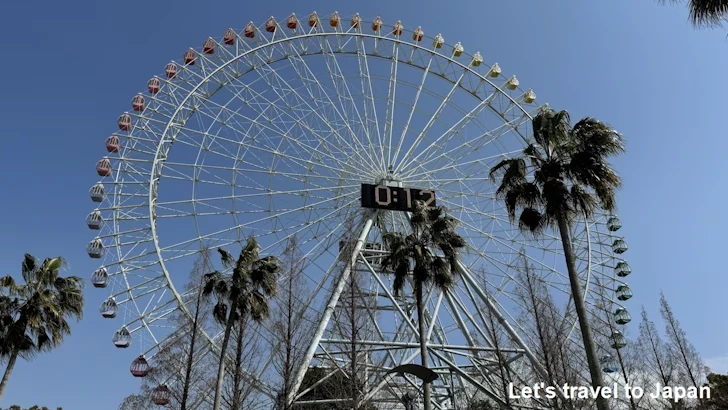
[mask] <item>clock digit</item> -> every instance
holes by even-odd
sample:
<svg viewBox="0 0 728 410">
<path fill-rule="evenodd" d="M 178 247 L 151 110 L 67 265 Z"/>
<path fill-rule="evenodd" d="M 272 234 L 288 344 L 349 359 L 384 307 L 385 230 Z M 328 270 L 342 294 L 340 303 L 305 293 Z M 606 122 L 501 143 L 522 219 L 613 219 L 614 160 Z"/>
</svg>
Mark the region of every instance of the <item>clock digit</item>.
<svg viewBox="0 0 728 410">
<path fill-rule="evenodd" d="M 405 203 L 406 210 L 410 210 L 412 207 L 412 196 L 411 189 L 409 188 L 403 188 L 403 190 L 406 195 L 406 205 Z"/>
<path fill-rule="evenodd" d="M 389 187 L 383 186 L 376 186 L 375 189 L 375 201 L 378 205 L 383 206 L 389 206 L 391 203 L 391 191 Z M 383 189 L 386 193 L 386 199 L 382 200 L 381 196 L 381 192 Z"/>
<path fill-rule="evenodd" d="M 426 198 L 428 198 L 424 200 L 425 202 L 425 206 L 429 207 L 434 201 L 435 200 L 435 196 L 433 191 L 429 190 L 422 190 L 420 193 L 421 197 Z"/>
</svg>

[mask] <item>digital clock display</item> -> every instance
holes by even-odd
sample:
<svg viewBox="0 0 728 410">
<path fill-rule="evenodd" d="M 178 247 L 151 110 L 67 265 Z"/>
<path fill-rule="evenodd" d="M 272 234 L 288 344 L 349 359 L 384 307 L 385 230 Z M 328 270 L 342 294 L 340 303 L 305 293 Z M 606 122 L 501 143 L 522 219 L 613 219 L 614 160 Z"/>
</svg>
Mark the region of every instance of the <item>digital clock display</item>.
<svg viewBox="0 0 728 410">
<path fill-rule="evenodd" d="M 395 187 L 380 185 L 362 184 L 362 192 L 361 201 L 362 207 L 369 208 L 405 211 L 413 211 L 414 203 L 417 199 L 424 202 L 427 207 L 436 207 L 435 192 L 430 190 L 400 187 Z"/>
</svg>

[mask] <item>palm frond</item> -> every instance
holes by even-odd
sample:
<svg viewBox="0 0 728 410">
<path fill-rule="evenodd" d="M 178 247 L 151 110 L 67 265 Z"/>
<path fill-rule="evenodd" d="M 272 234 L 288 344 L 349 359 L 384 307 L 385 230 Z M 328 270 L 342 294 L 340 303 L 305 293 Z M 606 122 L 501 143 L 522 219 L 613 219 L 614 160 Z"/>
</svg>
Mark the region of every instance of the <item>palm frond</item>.
<svg viewBox="0 0 728 410">
<path fill-rule="evenodd" d="M 540 146 L 533 144 L 529 144 L 523 151 L 523 155 L 530 160 L 532 165 L 537 166 L 544 160 L 544 155 L 541 151 Z"/>
<path fill-rule="evenodd" d="M 520 231 L 528 232 L 534 235 L 538 235 L 542 233 L 545 227 L 549 225 L 549 218 L 538 210 L 533 208 L 523 208 L 518 223 Z"/>
<path fill-rule="evenodd" d="M 394 278 L 393 285 L 392 285 L 395 297 L 401 297 L 401 292 L 404 288 L 404 287 L 409 269 L 406 268 L 400 269 L 405 266 L 401 266 L 396 270 Z"/>
<path fill-rule="evenodd" d="M 573 142 L 579 151 L 589 152 L 600 157 L 618 155 L 624 153 L 625 149 L 622 135 L 612 128 L 607 124 L 590 117 L 586 117 L 575 124 L 571 132 L 571 137 Z"/>
<path fill-rule="evenodd" d="M 604 210 L 612 212 L 616 211 L 616 194 L 615 190 L 614 185 L 601 184 L 594 187 L 595 192 L 600 201 L 600 205 Z"/>
<path fill-rule="evenodd" d="M 724 0 L 690 0 L 690 19 L 695 26 L 701 26 L 716 27 L 721 26 L 723 22 L 728 14 L 728 3 Z"/>
<path fill-rule="evenodd" d="M 689 12 L 689 19 L 694 27 L 720 27 L 728 15 L 728 2 L 724 0 L 688 0 Z M 684 3 L 684 0 L 659 0 L 660 4 L 671 3 Z"/>
<path fill-rule="evenodd" d="M 221 279 L 222 275 L 218 270 L 213 272 L 209 273 L 203 275 L 203 285 L 202 293 L 204 296 L 208 296 L 212 294 L 215 289 L 216 283 Z"/>
<path fill-rule="evenodd" d="M 570 195 L 573 203 L 573 207 L 575 210 L 579 210 L 583 212 L 587 218 L 591 217 L 594 213 L 597 207 L 597 202 L 592 194 L 585 189 L 581 184 L 575 184 L 571 186 Z"/>
<path fill-rule="evenodd" d="M 250 273 L 250 278 L 253 286 L 262 290 L 265 295 L 270 296 L 275 296 L 277 292 L 277 276 L 280 269 L 280 262 L 274 256 L 269 256 L 255 262 Z"/>
<path fill-rule="evenodd" d="M 16 288 L 16 284 L 12 276 L 8 275 L 7 276 L 1 277 L 0 278 L 0 286 L 1 288 L 5 288 L 8 293 L 11 294 L 13 293 L 15 288 Z"/>
<path fill-rule="evenodd" d="M 429 209 L 425 206 L 424 201 L 416 200 L 413 205 L 410 221 L 412 227 L 415 232 L 421 232 L 429 221 Z"/>
<path fill-rule="evenodd" d="M 555 147 L 559 146 L 568 137 L 570 129 L 570 117 L 567 111 L 561 111 L 557 112 L 550 108 L 546 108 L 539 111 L 532 121 L 533 134 L 534 140 L 545 150 L 546 159 L 551 159 Z"/>
<path fill-rule="evenodd" d="M 519 208 L 532 207 L 539 207 L 542 203 L 542 194 L 538 187 L 533 183 L 525 182 L 521 184 L 513 187 L 505 194 L 505 203 L 507 212 L 511 221 L 515 221 L 516 213 Z"/>
<path fill-rule="evenodd" d="M 270 313 L 269 310 L 268 300 L 265 295 L 257 291 L 254 291 L 249 294 L 248 304 L 250 308 L 249 313 L 252 319 L 260 324 L 264 319 L 268 318 Z"/>
<path fill-rule="evenodd" d="M 217 248 L 217 250 L 220 255 L 223 266 L 228 269 L 233 267 L 235 263 L 235 260 L 231 253 L 222 248 Z"/>
<path fill-rule="evenodd" d="M 542 194 L 544 205 L 545 215 L 550 219 L 556 219 L 561 216 L 569 218 L 573 217 L 574 212 L 573 203 L 569 190 L 563 180 L 555 179 L 551 179 L 544 184 L 542 190 Z"/>
<path fill-rule="evenodd" d="M 489 174 L 489 178 L 494 182 L 497 175 L 501 175 L 501 182 L 497 192 L 498 194 L 502 194 L 511 187 L 525 182 L 527 170 L 526 161 L 522 158 L 511 158 L 500 162 L 490 169 Z"/>
<path fill-rule="evenodd" d="M 441 257 L 437 257 L 433 262 L 432 267 L 432 279 L 435 284 L 438 288 L 442 290 L 446 290 L 450 289 L 453 285 L 454 281 L 451 272 L 450 267 L 450 263 Z"/>
<path fill-rule="evenodd" d="M 241 251 L 239 257 L 238 264 L 246 265 L 250 265 L 259 258 L 259 246 L 257 241 L 254 236 L 250 236 L 247 241 L 246 245 Z"/>
<path fill-rule="evenodd" d="M 227 320 L 228 306 L 224 302 L 220 301 L 213 307 L 213 316 L 216 321 L 221 324 L 225 324 Z"/>
<path fill-rule="evenodd" d="M 38 260 L 32 255 L 26 253 L 24 256 L 24 259 L 21 266 L 21 271 L 22 273 L 26 272 L 30 272 L 35 271 Z"/>
</svg>

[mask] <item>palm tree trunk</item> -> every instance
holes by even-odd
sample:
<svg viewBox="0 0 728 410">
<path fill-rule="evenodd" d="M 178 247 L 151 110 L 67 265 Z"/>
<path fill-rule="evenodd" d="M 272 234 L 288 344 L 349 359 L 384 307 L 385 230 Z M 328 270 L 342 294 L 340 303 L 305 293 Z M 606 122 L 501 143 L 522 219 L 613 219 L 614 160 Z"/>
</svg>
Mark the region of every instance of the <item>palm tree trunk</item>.
<svg viewBox="0 0 728 410">
<path fill-rule="evenodd" d="M 234 376 L 232 405 L 231 410 L 239 410 L 242 404 L 241 402 L 242 390 L 240 385 L 242 380 L 242 362 L 243 348 L 245 324 L 245 321 L 240 321 L 237 337 L 236 355 Z"/>
<path fill-rule="evenodd" d="M 213 410 L 220 410 L 221 408 L 222 390 L 225 372 L 225 365 L 226 353 L 231 333 L 231 331 L 235 321 L 235 314 L 238 305 L 237 300 L 237 292 L 233 292 L 232 302 L 226 326 L 222 343 L 219 363 L 218 376 L 216 384 L 216 389 Z"/>
<path fill-rule="evenodd" d="M 561 237 L 570 282 L 571 290 L 579 323 L 587 358 L 588 365 L 592 381 L 592 385 L 595 389 L 604 386 L 601 370 L 593 338 L 581 285 L 577 270 L 570 236 L 569 223 L 565 217 L 560 215 L 558 218 L 558 224 Z M 600 394 L 596 400 L 598 410 L 609 410 L 609 405 L 607 399 Z"/>
<path fill-rule="evenodd" d="M 424 322 L 424 317 L 423 294 L 422 283 L 416 280 L 415 281 L 415 287 L 418 321 L 418 325 L 421 355 L 421 365 L 427 368 L 427 357 L 426 336 Z M 424 383 L 423 388 L 424 410 L 432 410 L 431 400 L 430 383 Z"/>
<path fill-rule="evenodd" d="M 11 354 L 8 363 L 1 381 L 0 382 L 0 399 L 2 398 L 11 374 L 17 359 L 19 352 L 15 351 Z"/>
<path fill-rule="evenodd" d="M 194 352 L 196 337 L 197 333 L 201 299 L 203 287 L 201 283 L 198 293 L 192 332 L 187 364 L 185 374 L 185 378 L 181 402 L 181 410 L 187 410 L 187 402 L 189 394 L 189 389 L 191 381 L 191 375 L 193 364 Z"/>
</svg>

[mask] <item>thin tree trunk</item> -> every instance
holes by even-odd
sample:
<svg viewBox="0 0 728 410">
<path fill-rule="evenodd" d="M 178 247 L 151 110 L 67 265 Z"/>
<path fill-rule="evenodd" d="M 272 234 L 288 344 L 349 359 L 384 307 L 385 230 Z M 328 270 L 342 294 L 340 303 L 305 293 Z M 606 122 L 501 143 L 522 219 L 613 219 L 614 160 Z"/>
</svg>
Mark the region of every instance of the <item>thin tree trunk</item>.
<svg viewBox="0 0 728 410">
<path fill-rule="evenodd" d="M 19 352 L 15 351 L 11 354 L 8 363 L 1 381 L 0 382 L 0 399 L 1 399 L 7 386 L 9 379 L 10 375 L 12 372 L 18 356 Z"/>
<path fill-rule="evenodd" d="M 576 267 L 575 260 L 570 235 L 569 224 L 564 216 L 560 215 L 558 219 L 558 224 L 562 242 L 571 287 L 571 291 L 579 323 L 587 358 L 588 365 L 592 381 L 592 385 L 595 389 L 604 385 L 600 366 L 590 324 L 580 281 Z M 600 394 L 596 400 L 598 410 L 609 410 L 609 405 L 607 399 Z"/>
<path fill-rule="evenodd" d="M 191 381 L 191 376 L 193 364 L 195 343 L 197 334 L 202 290 L 203 288 L 201 283 L 200 289 L 198 290 L 197 301 L 194 318 L 188 357 L 185 375 L 185 379 L 181 402 L 181 410 L 187 410 L 187 402 L 189 394 L 189 389 Z"/>
<path fill-rule="evenodd" d="M 233 292 L 232 302 L 226 326 L 222 343 L 219 364 L 218 374 L 213 410 L 221 410 L 222 390 L 225 372 L 225 365 L 226 353 L 232 328 L 235 321 L 235 314 L 238 305 L 237 301 L 238 297 L 237 292 Z"/>
<path fill-rule="evenodd" d="M 237 337 L 236 356 L 233 387 L 232 410 L 239 410 L 241 407 L 241 394 L 242 392 L 240 387 L 242 376 L 242 358 L 245 324 L 242 320 L 239 325 L 240 326 Z"/>
<path fill-rule="evenodd" d="M 352 273 L 350 287 L 350 298 L 351 342 L 350 346 L 352 359 L 351 364 L 351 390 L 353 406 L 352 407 L 353 410 L 359 410 L 359 395 L 357 359 L 357 350 L 358 328 L 355 301 L 355 290 L 358 286 L 356 273 Z"/>
<path fill-rule="evenodd" d="M 628 376 L 624 361 L 621 352 L 620 354 L 620 349 L 615 349 L 617 354 L 617 356 L 624 379 L 626 384 L 629 384 L 630 380 Z M 638 408 L 634 398 L 634 395 L 630 395 L 629 400 L 630 398 L 630 410 L 638 410 Z M 611 324 L 610 327 L 611 329 Z"/>
<path fill-rule="evenodd" d="M 284 386 L 284 397 L 286 398 L 290 395 L 293 369 L 292 351 L 293 339 L 292 319 L 293 315 L 293 300 L 292 296 L 293 292 L 293 287 L 292 283 L 293 279 L 293 271 L 289 275 L 289 279 L 286 310 L 287 308 L 286 319 L 286 334 L 285 351 L 284 378 L 283 382 Z M 284 400 L 284 410 L 291 410 L 291 405 L 288 400 Z"/>
<path fill-rule="evenodd" d="M 415 287 L 418 321 L 418 327 L 419 331 L 421 362 L 422 366 L 427 368 L 427 356 L 426 337 L 424 321 L 423 291 L 421 282 L 415 279 Z M 430 383 L 423 383 L 423 388 L 424 410 L 432 410 L 431 400 Z"/>
</svg>

